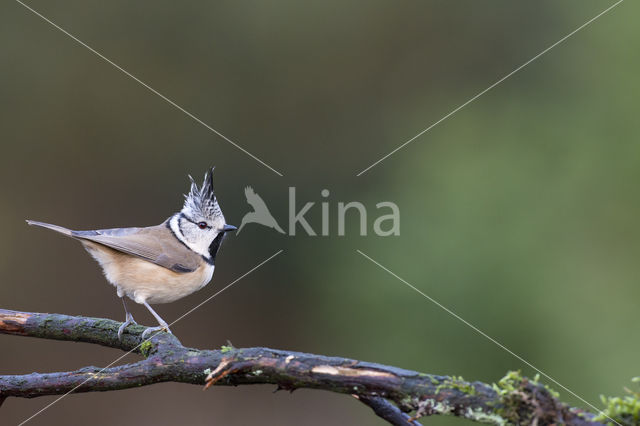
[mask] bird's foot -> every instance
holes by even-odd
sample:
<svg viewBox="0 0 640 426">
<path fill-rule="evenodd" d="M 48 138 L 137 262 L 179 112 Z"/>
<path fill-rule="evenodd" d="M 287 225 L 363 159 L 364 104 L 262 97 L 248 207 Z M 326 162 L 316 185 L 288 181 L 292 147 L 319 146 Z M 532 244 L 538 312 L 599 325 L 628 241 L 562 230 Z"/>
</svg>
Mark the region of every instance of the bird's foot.
<svg viewBox="0 0 640 426">
<path fill-rule="evenodd" d="M 143 332 L 141 337 L 146 340 L 148 338 L 146 337 L 151 337 L 150 334 L 155 332 L 159 332 L 163 331 L 168 333 L 173 334 L 169 328 L 167 324 L 166 324 L 154 327 L 149 327 Z"/>
<path fill-rule="evenodd" d="M 130 325 L 131 324 L 137 324 L 133 317 L 130 313 L 127 313 L 126 317 L 126 321 L 119 327 L 118 332 L 118 337 L 119 341 L 122 341 L 122 335 L 126 327 Z"/>
</svg>

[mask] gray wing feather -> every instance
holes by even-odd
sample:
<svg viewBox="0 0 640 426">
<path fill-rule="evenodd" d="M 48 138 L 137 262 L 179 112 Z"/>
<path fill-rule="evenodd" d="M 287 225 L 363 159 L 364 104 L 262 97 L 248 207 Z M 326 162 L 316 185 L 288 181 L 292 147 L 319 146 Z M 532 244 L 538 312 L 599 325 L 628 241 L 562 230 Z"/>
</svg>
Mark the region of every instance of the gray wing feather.
<svg viewBox="0 0 640 426">
<path fill-rule="evenodd" d="M 141 230 L 146 228 L 133 227 L 128 228 L 118 228 L 97 230 L 81 231 L 71 231 L 76 236 L 84 237 L 97 236 L 114 236 L 118 237 L 121 236 L 125 236 L 138 233 Z"/>
<path fill-rule="evenodd" d="M 72 231 L 70 236 L 95 242 L 125 253 L 136 256 L 176 272 L 194 272 L 199 265 L 198 256 L 179 242 L 163 224 L 154 227 L 142 228 L 119 228 L 89 231 Z"/>
</svg>

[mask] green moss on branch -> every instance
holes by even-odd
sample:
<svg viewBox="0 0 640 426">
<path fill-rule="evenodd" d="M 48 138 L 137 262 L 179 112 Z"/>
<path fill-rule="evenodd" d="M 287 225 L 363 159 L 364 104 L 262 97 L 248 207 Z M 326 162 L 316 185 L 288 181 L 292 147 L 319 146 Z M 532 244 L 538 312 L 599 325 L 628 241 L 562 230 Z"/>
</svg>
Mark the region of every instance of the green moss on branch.
<svg viewBox="0 0 640 426">
<path fill-rule="evenodd" d="M 448 415 L 462 417 L 480 423 L 499 425 L 549 424 L 584 425 L 603 425 L 605 420 L 560 402 L 557 393 L 539 382 L 539 378 L 528 379 L 517 372 L 511 372 L 495 385 L 466 381 L 461 377 L 427 374 L 384 365 L 343 358 L 264 348 L 235 348 L 229 345 L 217 350 L 203 350 L 184 347 L 172 334 L 158 333 L 146 342 L 141 337 L 144 327 L 128 326 L 120 342 L 116 333 L 121 323 L 106 319 L 0 310 L 0 333 L 62 340 L 88 342 L 138 353 L 144 357 L 140 362 L 104 369 L 89 367 L 69 372 L 7 376 L 0 376 L 0 401 L 9 396 L 31 398 L 46 395 L 63 394 L 69 391 L 84 392 L 115 390 L 170 381 L 210 386 L 218 385 L 273 384 L 279 389 L 293 390 L 300 388 L 319 389 L 351 395 L 371 407 L 376 414 L 393 424 L 411 424 L 416 418 L 433 415 Z M 636 394 L 624 399 L 607 399 L 608 413 L 613 417 L 636 424 L 640 405 Z"/>
</svg>

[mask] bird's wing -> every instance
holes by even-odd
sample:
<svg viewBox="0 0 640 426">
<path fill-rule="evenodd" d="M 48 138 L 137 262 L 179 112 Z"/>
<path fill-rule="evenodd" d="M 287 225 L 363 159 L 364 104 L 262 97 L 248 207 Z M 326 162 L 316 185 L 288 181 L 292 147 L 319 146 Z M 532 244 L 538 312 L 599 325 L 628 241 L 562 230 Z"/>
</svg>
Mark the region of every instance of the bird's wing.
<svg viewBox="0 0 640 426">
<path fill-rule="evenodd" d="M 265 203 L 261 197 L 257 194 L 254 191 L 251 187 L 245 187 L 245 195 L 248 203 L 253 207 L 255 212 L 262 211 L 269 211 Z"/>
<path fill-rule="evenodd" d="M 166 225 L 162 224 L 157 226 L 142 228 L 122 228 L 88 231 L 72 231 L 71 236 L 95 242 L 124 253 L 139 257 L 143 259 L 176 272 L 192 272 L 196 270 L 201 262 L 200 256 L 186 247 L 174 236 Z"/>
</svg>

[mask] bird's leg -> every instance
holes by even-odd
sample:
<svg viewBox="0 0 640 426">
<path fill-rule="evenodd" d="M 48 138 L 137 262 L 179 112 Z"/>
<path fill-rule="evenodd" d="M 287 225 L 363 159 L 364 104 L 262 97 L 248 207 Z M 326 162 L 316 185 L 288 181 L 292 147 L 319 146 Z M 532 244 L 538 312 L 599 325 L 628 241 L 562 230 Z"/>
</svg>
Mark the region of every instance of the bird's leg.
<svg viewBox="0 0 640 426">
<path fill-rule="evenodd" d="M 148 334 L 155 331 L 159 331 L 163 330 L 169 333 L 171 333 L 168 325 L 151 307 L 145 300 L 143 303 L 146 308 L 151 312 L 158 322 L 159 322 L 160 326 L 156 327 L 150 327 L 145 330 L 142 335 L 142 338 L 145 339 Z"/>
<path fill-rule="evenodd" d="M 124 296 L 121 297 L 126 314 L 126 318 L 124 323 L 119 327 L 118 332 L 118 338 L 121 342 L 122 338 L 122 335 L 126 327 L 131 324 L 137 324 L 132 315 L 128 310 L 125 300 Z"/>
</svg>

